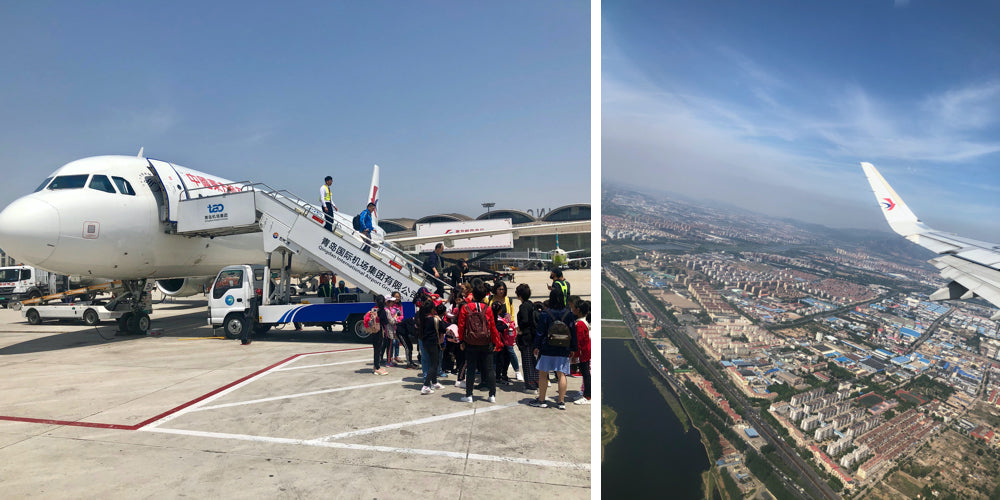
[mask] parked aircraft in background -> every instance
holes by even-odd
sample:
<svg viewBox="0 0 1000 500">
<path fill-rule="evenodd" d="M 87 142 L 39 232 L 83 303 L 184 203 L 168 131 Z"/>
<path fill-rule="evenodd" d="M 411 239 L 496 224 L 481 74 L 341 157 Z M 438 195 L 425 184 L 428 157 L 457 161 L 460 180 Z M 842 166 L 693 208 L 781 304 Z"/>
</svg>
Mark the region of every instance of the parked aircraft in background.
<svg viewBox="0 0 1000 500">
<path fill-rule="evenodd" d="M 940 270 L 942 276 L 950 280 L 947 286 L 938 290 L 931 295 L 932 300 L 968 299 L 979 296 L 1000 307 L 1000 245 L 966 238 L 932 229 L 919 220 L 872 164 L 863 161 L 861 164 L 883 213 L 891 228 L 910 241 L 933 251 L 941 256 L 928 261 Z M 1000 320 L 1000 312 L 991 316 L 991 320 Z"/>
</svg>

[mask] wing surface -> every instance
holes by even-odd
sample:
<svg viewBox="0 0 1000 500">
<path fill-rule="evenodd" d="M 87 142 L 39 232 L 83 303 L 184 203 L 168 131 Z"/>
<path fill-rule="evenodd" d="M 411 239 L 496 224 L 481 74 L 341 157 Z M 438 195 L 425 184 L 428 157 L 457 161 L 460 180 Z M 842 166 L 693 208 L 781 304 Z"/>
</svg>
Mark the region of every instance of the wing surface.
<svg viewBox="0 0 1000 500">
<path fill-rule="evenodd" d="M 885 218 L 893 230 L 907 239 L 940 255 L 929 262 L 940 270 L 941 275 L 951 281 L 948 285 L 931 295 L 931 300 L 966 299 L 979 296 L 1000 307 L 1000 245 L 967 238 L 935 230 L 922 223 L 885 180 L 872 164 L 862 161 L 862 166 Z M 1000 319 L 1000 311 L 990 319 Z"/>
</svg>

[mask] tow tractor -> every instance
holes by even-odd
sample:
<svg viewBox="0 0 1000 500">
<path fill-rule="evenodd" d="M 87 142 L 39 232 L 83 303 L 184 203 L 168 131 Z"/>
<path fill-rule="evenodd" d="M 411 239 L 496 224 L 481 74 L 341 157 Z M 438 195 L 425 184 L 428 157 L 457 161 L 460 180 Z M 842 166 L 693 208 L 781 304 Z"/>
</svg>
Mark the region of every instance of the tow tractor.
<svg viewBox="0 0 1000 500">
<path fill-rule="evenodd" d="M 334 303 L 331 297 L 292 297 L 287 265 L 273 275 L 270 266 L 242 264 L 227 266 L 221 270 L 213 283 L 208 300 L 209 313 L 208 324 L 214 328 L 222 327 L 227 338 L 238 338 L 248 327 L 258 334 L 267 333 L 273 326 L 291 323 L 302 323 L 308 325 L 342 325 L 344 333 L 353 333 L 360 338 L 366 338 L 369 334 L 364 331 L 362 321 L 365 314 L 375 307 L 374 295 L 367 293 L 341 293 Z M 404 317 L 411 317 L 416 313 L 413 302 L 402 302 Z"/>
<path fill-rule="evenodd" d="M 147 285 L 141 294 L 142 299 L 138 299 L 127 293 L 123 293 L 124 289 L 121 281 L 114 281 L 25 300 L 19 303 L 22 315 L 30 325 L 39 325 L 45 320 L 82 320 L 88 325 L 96 325 L 105 320 L 116 320 L 119 331 L 137 334 L 145 333 L 149 327 L 149 314 L 152 310 L 149 292 L 152 282 Z M 118 297 L 106 302 L 102 300 L 76 300 L 69 302 L 61 301 L 84 297 L 93 297 L 102 292 L 118 292 Z M 129 301 L 137 300 L 142 312 L 134 315 Z"/>
</svg>

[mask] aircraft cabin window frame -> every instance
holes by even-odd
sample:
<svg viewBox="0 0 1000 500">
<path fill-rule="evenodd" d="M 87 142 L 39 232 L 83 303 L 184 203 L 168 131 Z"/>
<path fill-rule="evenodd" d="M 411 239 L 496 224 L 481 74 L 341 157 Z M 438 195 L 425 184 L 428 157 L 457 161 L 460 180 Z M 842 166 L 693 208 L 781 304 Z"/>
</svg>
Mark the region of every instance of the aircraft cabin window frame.
<svg viewBox="0 0 1000 500">
<path fill-rule="evenodd" d="M 38 192 L 43 190 L 51 182 L 54 177 L 53 176 L 49 176 L 38 186 L 34 192 Z"/>
<path fill-rule="evenodd" d="M 74 174 L 70 175 L 66 175 L 56 176 L 46 188 L 50 190 L 75 189 L 81 189 L 85 187 L 90 176 L 90 174 Z"/>
<path fill-rule="evenodd" d="M 131 196 L 135 196 L 135 192 L 130 183 L 125 179 L 121 177 L 116 176 L 112 176 L 113 183 L 117 186 L 120 193 Z"/>
<path fill-rule="evenodd" d="M 95 190 L 113 194 L 117 194 L 111 180 L 106 175 L 100 174 L 93 174 L 88 184 L 88 188 Z M 100 183 L 100 186 L 94 185 Z"/>
</svg>

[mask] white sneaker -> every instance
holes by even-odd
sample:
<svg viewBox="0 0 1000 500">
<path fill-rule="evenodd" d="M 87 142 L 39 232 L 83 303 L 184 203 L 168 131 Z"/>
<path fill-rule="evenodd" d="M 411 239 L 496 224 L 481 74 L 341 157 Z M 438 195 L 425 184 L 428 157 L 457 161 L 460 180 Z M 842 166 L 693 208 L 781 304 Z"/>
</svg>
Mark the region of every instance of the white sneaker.
<svg viewBox="0 0 1000 500">
<path fill-rule="evenodd" d="M 461 381 L 461 380 L 456 382 L 456 387 L 459 388 L 463 389 L 466 388 L 466 384 L 465 381 Z"/>
<path fill-rule="evenodd" d="M 465 396 L 461 398 L 460 401 L 466 403 L 471 403 L 473 402 L 473 398 L 470 396 Z"/>
<path fill-rule="evenodd" d="M 516 372 L 516 380 L 519 381 L 523 381 L 524 379 L 522 373 L 522 372 L 518 371 L 520 372 Z"/>
<path fill-rule="evenodd" d="M 428 386 L 423 386 L 421 390 L 421 394 L 424 395 L 430 394 L 434 392 L 435 391 Z"/>
<path fill-rule="evenodd" d="M 488 402 L 491 403 L 495 403 L 496 401 L 496 400 L 495 396 L 489 396 L 488 398 Z"/>
<path fill-rule="evenodd" d="M 588 405 L 592 404 L 590 400 L 584 397 L 580 397 L 580 398 L 575 400 L 574 403 L 576 405 Z"/>
<path fill-rule="evenodd" d="M 439 383 L 435 383 L 432 387 L 434 389 L 444 389 L 445 387 L 445 386 Z"/>
</svg>

